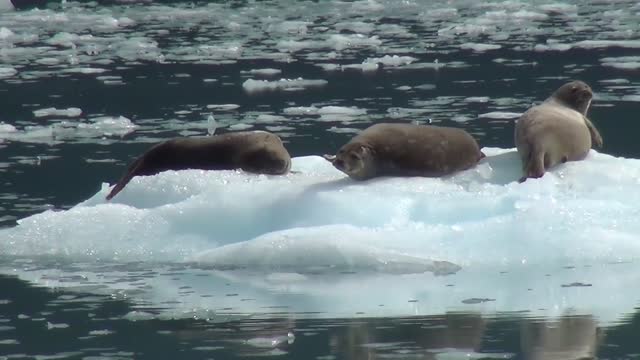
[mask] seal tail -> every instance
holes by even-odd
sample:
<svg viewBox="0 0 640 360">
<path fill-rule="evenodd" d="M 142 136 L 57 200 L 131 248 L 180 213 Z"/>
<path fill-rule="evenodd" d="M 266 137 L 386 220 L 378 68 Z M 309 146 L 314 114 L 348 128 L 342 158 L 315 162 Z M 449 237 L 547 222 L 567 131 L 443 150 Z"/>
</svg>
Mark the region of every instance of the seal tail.
<svg viewBox="0 0 640 360">
<path fill-rule="evenodd" d="M 106 200 L 110 200 L 118 194 L 130 181 L 133 177 L 137 175 L 138 170 L 142 162 L 142 157 L 136 160 L 135 162 L 130 165 L 125 175 L 121 177 L 121 178 L 106 197 Z"/>
</svg>

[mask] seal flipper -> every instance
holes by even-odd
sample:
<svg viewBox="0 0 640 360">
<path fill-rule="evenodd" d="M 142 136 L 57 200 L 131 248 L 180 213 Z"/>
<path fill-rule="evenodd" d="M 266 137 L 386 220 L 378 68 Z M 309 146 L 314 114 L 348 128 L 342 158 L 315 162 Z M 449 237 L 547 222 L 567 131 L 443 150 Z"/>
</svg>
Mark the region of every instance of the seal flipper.
<svg viewBox="0 0 640 360">
<path fill-rule="evenodd" d="M 143 160 L 143 156 L 132 163 L 129 167 L 126 174 L 121 178 L 106 197 L 106 200 L 110 200 L 122 190 L 130 181 L 134 176 L 138 175 L 137 173 Z"/>
<path fill-rule="evenodd" d="M 603 144 L 603 140 L 602 137 L 597 129 L 593 123 L 585 116 L 583 116 L 583 118 L 588 129 L 590 133 L 592 144 L 592 146 L 600 148 L 602 148 Z"/>
<path fill-rule="evenodd" d="M 545 153 L 539 150 L 531 144 L 529 144 L 529 151 L 528 156 L 525 163 L 523 167 L 524 175 L 519 180 L 520 183 L 524 182 L 528 178 L 539 178 L 543 176 L 545 172 Z"/>
</svg>

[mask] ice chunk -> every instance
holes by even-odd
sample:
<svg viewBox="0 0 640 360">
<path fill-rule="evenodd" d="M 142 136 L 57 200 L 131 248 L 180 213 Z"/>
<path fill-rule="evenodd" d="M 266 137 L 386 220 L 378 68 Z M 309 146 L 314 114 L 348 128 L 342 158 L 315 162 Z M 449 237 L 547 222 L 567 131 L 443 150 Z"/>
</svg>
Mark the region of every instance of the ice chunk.
<svg viewBox="0 0 640 360">
<path fill-rule="evenodd" d="M 211 109 L 219 111 L 228 111 L 237 109 L 241 106 L 237 104 L 210 104 L 206 106 L 209 109 Z"/>
<path fill-rule="evenodd" d="M 275 81 L 260 80 L 248 79 L 243 83 L 243 87 L 247 92 L 251 93 L 263 91 L 270 91 L 294 89 L 296 88 L 301 89 L 319 87 L 321 87 L 329 83 L 325 80 L 309 80 L 301 78 L 295 79 L 283 79 Z"/>
<path fill-rule="evenodd" d="M 230 124 L 229 129 L 235 131 L 239 131 L 249 129 L 253 127 L 253 125 L 251 124 L 241 123 L 237 123 L 232 125 L 231 126 Z"/>
<path fill-rule="evenodd" d="M 384 55 L 386 56 L 375 58 L 367 58 L 363 63 L 380 63 L 385 66 L 389 66 L 393 67 L 405 65 L 409 64 L 418 59 L 410 56 L 404 56 L 392 55 L 394 56 Z"/>
<path fill-rule="evenodd" d="M 9 29 L 5 27 L 1 27 L 0 30 L 0 40 L 5 40 L 14 36 L 16 35 Z"/>
<path fill-rule="evenodd" d="M 84 126 L 79 125 L 79 128 L 83 128 L 88 129 L 90 128 L 95 129 L 114 130 L 118 131 L 123 130 L 130 130 L 136 128 L 137 126 L 131 122 L 131 120 L 123 116 L 114 117 L 110 116 L 103 116 L 90 119 L 93 123 L 92 125 Z"/>
<path fill-rule="evenodd" d="M 267 68 L 263 68 L 265 69 L 254 69 L 247 71 L 250 74 L 260 75 L 267 76 L 272 76 L 279 75 L 282 71 L 279 69 Z"/>
<path fill-rule="evenodd" d="M 72 107 L 66 109 L 46 108 L 33 111 L 35 117 L 39 117 L 54 116 L 73 117 L 77 117 L 82 114 L 82 110 L 79 108 Z"/>
<path fill-rule="evenodd" d="M 591 312 L 603 322 L 614 321 L 637 306 L 637 261 L 640 257 L 637 186 L 640 175 L 640 160 L 619 158 L 591 151 L 584 161 L 566 163 L 550 170 L 544 177 L 519 184 L 520 160 L 515 149 L 482 148 L 487 156 L 478 166 L 446 178 L 381 178 L 366 182 L 352 181 L 319 156 L 293 158 L 292 173 L 285 176 L 252 175 L 239 171 L 170 170 L 154 176 L 136 177 L 111 203 L 104 200 L 108 185 L 88 200 L 66 211 L 48 211 L 20 220 L 16 227 L 0 230 L 0 237 L 12 245 L 0 248 L 5 260 L 0 271 L 46 286 L 61 287 L 100 284 L 95 290 L 117 295 L 132 290 L 131 299 L 140 295 L 154 309 L 167 308 L 167 317 L 211 317 L 206 309 L 232 308 L 234 313 L 258 313 L 270 306 L 279 306 L 301 315 L 331 317 L 364 312 L 363 316 L 391 316 L 441 313 L 448 310 L 493 312 L 528 309 L 532 314 L 557 315 L 566 310 Z M 56 256 L 52 267 L 10 260 L 40 255 Z M 147 320 L 157 315 L 135 311 L 124 317 L 131 320 Z M 203 297 L 213 292 L 232 296 Z M 590 284 L 594 285 L 561 287 L 567 284 Z M 408 299 L 415 300 L 410 308 L 405 307 Z M 351 301 L 356 293 L 363 301 Z M 566 265 L 574 265 L 577 270 L 567 270 Z M 622 292 L 629 296 L 609 296 Z M 189 285 L 188 293 L 179 289 Z"/>
<path fill-rule="evenodd" d="M 0 79 L 4 78 L 8 78 L 13 76 L 17 74 L 18 72 L 15 68 L 11 67 L 5 67 L 7 66 L 3 67 L 0 67 Z"/>
<path fill-rule="evenodd" d="M 321 115 L 340 115 L 355 116 L 362 115 L 366 114 L 366 110 L 355 107 L 330 106 L 329 106 L 325 106 L 317 110 L 317 113 Z"/>
<path fill-rule="evenodd" d="M 477 116 L 480 118 L 501 119 L 514 119 L 519 117 L 523 114 L 521 113 L 509 112 L 497 111 L 493 111 L 495 112 L 484 113 Z"/>
<path fill-rule="evenodd" d="M 625 70 L 633 70 L 640 69 L 640 56 L 623 56 L 621 57 L 605 57 L 600 60 L 604 66 L 607 66 Z"/>
<path fill-rule="evenodd" d="M 473 43 L 465 43 L 460 45 L 460 49 L 472 50 L 477 52 L 481 52 L 500 49 L 502 46 L 497 44 L 493 44 Z"/>
<path fill-rule="evenodd" d="M 314 115 L 318 113 L 318 108 L 314 106 L 307 107 L 301 106 L 297 106 L 299 107 L 290 107 L 283 109 L 283 113 L 290 115 Z"/>
<path fill-rule="evenodd" d="M 17 131 L 17 130 L 13 125 L 9 124 L 5 124 L 4 122 L 0 122 L 0 138 L 1 138 L 3 133 L 12 133 Z"/>
<path fill-rule="evenodd" d="M 375 48 L 382 44 L 382 41 L 376 36 L 368 37 L 361 34 L 346 35 L 338 34 L 333 34 L 327 41 L 330 46 L 339 51 L 355 48 L 371 47 Z"/>
<path fill-rule="evenodd" d="M 214 135 L 216 130 L 218 126 L 218 124 L 213 115 L 209 115 L 207 119 L 207 130 L 209 135 Z"/>
</svg>

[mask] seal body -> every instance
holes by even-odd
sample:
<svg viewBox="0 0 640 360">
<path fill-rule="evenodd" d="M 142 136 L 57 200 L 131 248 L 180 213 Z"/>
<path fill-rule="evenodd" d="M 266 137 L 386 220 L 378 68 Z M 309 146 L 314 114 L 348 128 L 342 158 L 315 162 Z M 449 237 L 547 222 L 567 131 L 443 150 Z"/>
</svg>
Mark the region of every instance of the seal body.
<svg viewBox="0 0 640 360">
<path fill-rule="evenodd" d="M 263 131 L 250 131 L 230 133 L 208 137 L 189 137 L 177 138 L 162 142 L 150 148 L 130 165 L 127 172 L 118 182 L 105 199 L 109 200 L 119 193 L 134 176 L 144 176 L 153 175 L 168 170 L 200 169 L 207 170 L 222 170 L 241 169 L 251 173 L 277 175 L 287 173 L 291 165 L 290 155 L 277 135 Z"/>
<path fill-rule="evenodd" d="M 558 164 L 570 161 L 576 161 L 584 159 L 593 145 L 602 147 L 602 138 L 598 131 L 586 115 L 593 96 L 591 88 L 585 83 L 581 81 L 573 81 L 563 85 L 541 104 L 530 108 L 517 120 L 515 131 L 515 143 L 522 162 L 523 176 L 519 182 L 523 182 L 528 178 L 538 178 L 543 176 L 546 170 Z"/>
<path fill-rule="evenodd" d="M 425 125 L 384 123 L 380 123 L 369 127 L 341 147 L 335 157 L 324 156 L 339 170 L 356 180 L 365 180 L 380 176 L 412 176 L 439 177 L 470 168 L 477 164 L 484 156 L 474 138 L 464 130 L 456 128 Z"/>
</svg>

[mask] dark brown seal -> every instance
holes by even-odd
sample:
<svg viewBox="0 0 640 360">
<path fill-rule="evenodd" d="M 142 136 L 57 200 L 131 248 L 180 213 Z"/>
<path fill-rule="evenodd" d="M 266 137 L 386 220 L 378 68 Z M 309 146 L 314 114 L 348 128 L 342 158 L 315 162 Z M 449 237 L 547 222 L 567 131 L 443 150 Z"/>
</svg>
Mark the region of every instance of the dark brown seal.
<svg viewBox="0 0 640 360">
<path fill-rule="evenodd" d="M 125 174 L 106 197 L 108 201 L 119 193 L 134 176 L 140 176 L 153 175 L 168 170 L 200 169 L 207 170 L 223 170 L 240 169 L 252 173 L 276 175 L 288 173 L 291 165 L 290 155 L 277 135 L 263 131 L 250 131 L 246 132 L 237 132 L 214 136 L 177 138 L 162 142 L 152 147 L 131 164 Z"/>
<path fill-rule="evenodd" d="M 518 181 L 522 182 L 529 178 L 538 178 L 543 176 L 546 170 L 560 163 L 581 160 L 585 158 L 592 146 L 602 147 L 603 141 L 601 136 L 593 124 L 586 116 L 593 96 L 592 89 L 585 83 L 581 81 L 570 81 L 559 88 L 541 104 L 530 108 L 517 120 L 515 131 L 515 143 L 522 162 L 524 176 Z"/>
<path fill-rule="evenodd" d="M 324 155 L 336 168 L 356 180 L 365 180 L 380 176 L 411 176 L 440 177 L 475 166 L 484 156 L 474 138 L 464 130 L 456 128 L 425 125 L 380 123 L 369 127 L 356 136 L 339 150 L 336 156 Z"/>
</svg>

